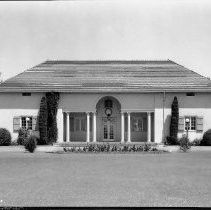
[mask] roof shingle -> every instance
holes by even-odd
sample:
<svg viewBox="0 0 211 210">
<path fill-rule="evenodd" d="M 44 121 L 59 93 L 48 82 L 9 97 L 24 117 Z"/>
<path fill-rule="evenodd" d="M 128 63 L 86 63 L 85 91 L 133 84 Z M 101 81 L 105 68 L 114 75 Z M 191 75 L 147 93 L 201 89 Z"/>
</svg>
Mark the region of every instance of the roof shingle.
<svg viewBox="0 0 211 210">
<path fill-rule="evenodd" d="M 162 61 L 85 61 L 47 61 L 33 67 L 14 77 L 7 80 L 0 85 L 0 92 L 21 92 L 25 91 L 36 92 L 56 91 L 63 92 L 140 92 L 183 91 L 211 91 L 211 81 L 207 78 L 200 75 L 170 60 Z"/>
</svg>

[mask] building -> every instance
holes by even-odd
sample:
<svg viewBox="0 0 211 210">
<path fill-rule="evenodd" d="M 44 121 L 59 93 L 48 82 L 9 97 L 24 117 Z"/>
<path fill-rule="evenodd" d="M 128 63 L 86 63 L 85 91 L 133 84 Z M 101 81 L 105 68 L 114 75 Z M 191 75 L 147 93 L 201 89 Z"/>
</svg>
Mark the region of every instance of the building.
<svg viewBox="0 0 211 210">
<path fill-rule="evenodd" d="M 60 93 L 60 98 L 57 116 L 58 132 L 58 142 L 68 141 L 93 142 L 105 141 L 126 142 L 154 142 L 161 143 L 165 137 L 169 135 L 170 120 L 171 114 L 171 105 L 174 97 L 177 97 L 179 105 L 179 130 L 178 137 L 181 137 L 186 132 L 185 119 L 190 119 L 189 139 L 193 140 L 197 138 L 201 138 L 204 132 L 211 128 L 211 81 L 207 78 L 200 75 L 170 60 L 162 61 L 64 61 L 46 61 L 12 78 L 7 80 L 0 85 L 0 127 L 5 127 L 11 132 L 14 141 L 17 137 L 19 128 L 24 127 L 37 131 L 37 118 L 39 110 L 41 98 L 48 92 L 55 91 Z"/>
</svg>

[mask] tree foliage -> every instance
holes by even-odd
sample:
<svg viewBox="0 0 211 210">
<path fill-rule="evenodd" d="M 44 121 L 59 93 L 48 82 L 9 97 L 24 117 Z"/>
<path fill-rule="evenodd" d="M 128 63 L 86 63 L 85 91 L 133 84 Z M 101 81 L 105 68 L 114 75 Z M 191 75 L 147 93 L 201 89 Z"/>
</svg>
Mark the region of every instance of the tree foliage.
<svg viewBox="0 0 211 210">
<path fill-rule="evenodd" d="M 48 113 L 47 122 L 47 128 L 48 144 L 50 144 L 56 142 L 57 140 L 58 131 L 57 126 L 57 118 L 56 120 L 58 106 L 59 100 L 59 93 L 55 92 L 48 92 L 47 94 L 46 92 L 47 106 Z"/>
<path fill-rule="evenodd" d="M 49 143 L 48 142 L 48 136 L 47 129 L 48 113 L 46 97 L 42 97 L 40 105 L 39 118 L 39 127 L 40 137 L 38 141 L 38 144 L 42 144 L 41 145 Z"/>
<path fill-rule="evenodd" d="M 175 95 L 171 108 L 171 116 L 170 131 L 170 136 L 176 138 L 177 138 L 178 128 L 179 111 L 178 105 L 178 101 L 176 96 Z"/>
</svg>

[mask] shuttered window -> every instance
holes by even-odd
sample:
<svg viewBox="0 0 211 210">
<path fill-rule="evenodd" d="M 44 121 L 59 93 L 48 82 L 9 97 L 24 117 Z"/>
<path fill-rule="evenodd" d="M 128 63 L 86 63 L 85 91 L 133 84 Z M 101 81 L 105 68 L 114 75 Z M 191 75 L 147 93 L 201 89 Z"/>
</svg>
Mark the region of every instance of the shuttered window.
<svg viewBox="0 0 211 210">
<path fill-rule="evenodd" d="M 13 120 L 13 128 L 14 132 L 17 132 L 20 128 L 24 128 L 30 130 L 38 130 L 37 119 L 37 117 L 33 116 L 34 117 L 30 116 L 20 116 L 18 117 L 14 117 Z"/>
<path fill-rule="evenodd" d="M 178 130 L 181 131 L 188 131 L 186 130 L 195 131 L 203 131 L 203 117 L 199 116 L 195 117 L 197 116 L 187 116 L 183 117 L 179 117 Z M 186 123 L 186 119 L 189 119 L 189 123 Z"/>
</svg>

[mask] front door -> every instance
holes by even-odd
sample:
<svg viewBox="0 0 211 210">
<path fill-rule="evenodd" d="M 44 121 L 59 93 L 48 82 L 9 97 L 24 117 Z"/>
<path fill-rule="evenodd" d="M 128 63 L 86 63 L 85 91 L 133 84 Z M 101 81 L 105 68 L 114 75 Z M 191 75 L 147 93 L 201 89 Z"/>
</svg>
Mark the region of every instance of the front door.
<svg viewBox="0 0 211 210">
<path fill-rule="evenodd" d="M 114 121 L 110 119 L 104 119 L 103 122 L 103 140 L 106 141 L 114 141 L 115 136 L 114 135 L 115 131 L 114 133 Z"/>
</svg>

